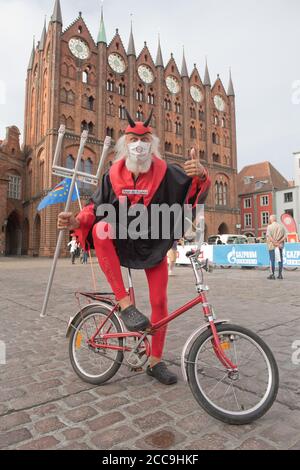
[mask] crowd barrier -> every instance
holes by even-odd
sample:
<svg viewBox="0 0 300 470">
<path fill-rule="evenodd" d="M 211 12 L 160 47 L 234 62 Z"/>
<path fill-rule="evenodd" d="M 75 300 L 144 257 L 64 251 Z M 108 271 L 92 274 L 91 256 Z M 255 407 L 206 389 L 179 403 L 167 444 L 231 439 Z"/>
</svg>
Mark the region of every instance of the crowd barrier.
<svg viewBox="0 0 300 470">
<path fill-rule="evenodd" d="M 209 260 L 216 265 L 227 266 L 247 266 L 258 267 L 269 266 L 270 262 L 268 249 L 266 244 L 244 244 L 238 245 L 203 245 L 202 250 L 202 257 Z M 285 267 L 300 268 L 300 243 L 286 243 L 283 252 L 283 264 Z M 189 262 L 185 255 L 186 252 L 193 248 L 193 245 L 189 245 L 184 247 L 178 246 L 178 251 L 177 264 L 188 264 Z"/>
</svg>

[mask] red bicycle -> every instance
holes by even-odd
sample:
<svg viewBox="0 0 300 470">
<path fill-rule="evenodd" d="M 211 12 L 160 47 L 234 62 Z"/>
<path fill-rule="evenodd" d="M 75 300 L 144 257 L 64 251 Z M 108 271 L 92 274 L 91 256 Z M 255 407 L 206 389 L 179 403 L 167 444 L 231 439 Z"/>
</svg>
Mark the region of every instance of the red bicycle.
<svg viewBox="0 0 300 470">
<path fill-rule="evenodd" d="M 146 363 L 152 352 L 148 336 L 197 305 L 202 305 L 205 322 L 189 336 L 182 351 L 181 366 L 183 377 L 187 381 L 196 400 L 210 415 L 226 423 L 233 424 L 244 424 L 252 422 L 266 413 L 276 399 L 279 383 L 278 367 L 270 349 L 258 335 L 243 327 L 231 324 L 227 320 L 221 319 L 217 320 L 212 306 L 208 303 L 206 293 L 209 289 L 203 283 L 203 271 L 211 269 L 207 261 L 199 261 L 200 250 L 186 254 L 190 260 L 196 280 L 197 297 L 171 313 L 168 318 L 151 325 L 151 330 L 144 332 L 127 332 L 119 315 L 119 306 L 110 293 L 101 293 L 85 292 L 79 293 L 91 301 L 70 320 L 67 335 L 69 339 L 69 352 L 72 365 L 77 375 L 86 382 L 99 385 L 103 384 L 112 378 L 124 363 L 133 370 L 140 370 Z M 129 269 L 129 294 L 134 302 L 134 290 Z"/>
</svg>

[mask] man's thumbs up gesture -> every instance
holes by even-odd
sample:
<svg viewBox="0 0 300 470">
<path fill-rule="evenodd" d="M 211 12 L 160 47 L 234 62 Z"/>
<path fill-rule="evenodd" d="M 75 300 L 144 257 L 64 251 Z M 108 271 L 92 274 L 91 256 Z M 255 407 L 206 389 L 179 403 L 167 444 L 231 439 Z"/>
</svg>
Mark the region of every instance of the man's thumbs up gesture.
<svg viewBox="0 0 300 470">
<path fill-rule="evenodd" d="M 194 177 L 199 176 L 202 180 L 206 175 L 206 171 L 203 165 L 201 165 L 197 158 L 195 149 L 193 147 L 190 152 L 190 159 L 185 162 L 184 166 L 184 170 L 186 174 L 190 177 Z"/>
</svg>

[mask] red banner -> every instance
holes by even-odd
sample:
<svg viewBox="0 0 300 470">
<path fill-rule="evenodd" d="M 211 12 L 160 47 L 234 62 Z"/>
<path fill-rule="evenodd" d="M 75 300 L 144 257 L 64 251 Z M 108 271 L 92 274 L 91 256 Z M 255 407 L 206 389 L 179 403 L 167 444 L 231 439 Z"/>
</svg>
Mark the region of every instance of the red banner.
<svg viewBox="0 0 300 470">
<path fill-rule="evenodd" d="M 281 215 L 281 221 L 282 223 L 285 227 L 289 234 L 290 233 L 297 233 L 297 226 L 295 221 L 292 216 L 286 213 Z"/>
</svg>

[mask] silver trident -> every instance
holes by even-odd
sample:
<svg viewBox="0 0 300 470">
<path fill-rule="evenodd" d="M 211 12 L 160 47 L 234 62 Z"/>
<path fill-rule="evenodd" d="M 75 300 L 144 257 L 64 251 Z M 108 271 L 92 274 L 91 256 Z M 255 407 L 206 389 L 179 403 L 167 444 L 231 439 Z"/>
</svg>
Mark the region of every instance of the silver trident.
<svg viewBox="0 0 300 470">
<path fill-rule="evenodd" d="M 72 178 L 72 180 L 65 208 L 65 212 L 69 212 L 72 200 L 73 193 L 77 179 L 82 182 L 94 185 L 98 185 L 108 153 L 111 146 L 111 137 L 106 137 L 104 142 L 103 151 L 99 163 L 98 171 L 96 175 L 92 175 L 79 171 L 81 160 L 86 142 L 88 138 L 88 131 L 84 130 L 81 136 L 80 144 L 74 169 L 69 169 L 59 166 L 58 165 L 58 160 L 61 152 L 62 144 L 65 133 L 65 126 L 61 124 L 59 131 L 57 144 L 55 152 L 52 170 L 53 174 L 66 178 L 67 177 Z M 63 239 L 63 230 L 61 230 L 58 237 L 56 248 L 51 269 L 42 309 L 40 316 L 41 318 L 45 318 L 49 298 L 57 263 L 59 256 Z"/>
</svg>

